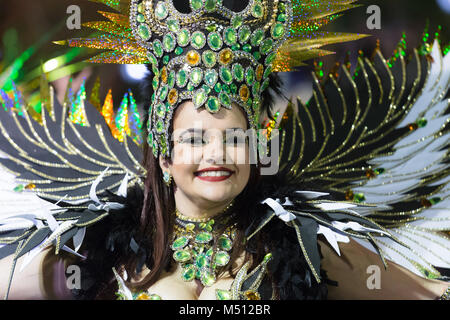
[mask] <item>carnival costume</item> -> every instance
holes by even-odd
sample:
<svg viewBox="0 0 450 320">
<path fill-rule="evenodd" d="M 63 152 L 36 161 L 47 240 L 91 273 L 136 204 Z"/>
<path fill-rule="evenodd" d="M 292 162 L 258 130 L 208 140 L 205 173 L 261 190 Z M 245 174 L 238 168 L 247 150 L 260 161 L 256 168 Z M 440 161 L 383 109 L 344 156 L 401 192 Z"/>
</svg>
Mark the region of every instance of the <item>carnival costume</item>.
<svg viewBox="0 0 450 320">
<path fill-rule="evenodd" d="M 108 50 L 88 60 L 97 63 L 149 64 L 152 74 L 153 94 L 149 108 L 147 126 L 143 129 L 132 93 L 126 94 L 115 117 L 110 93 L 102 106 L 95 91 L 87 101 L 84 86 L 77 95 L 69 89 L 62 107 L 53 96 L 53 91 L 44 80 L 41 86 L 42 112 L 37 115 L 31 112 L 16 89 L 1 95 L 0 122 L 0 148 L 6 155 L 0 162 L 5 169 L 3 187 L 9 190 L 16 183 L 15 191 L 4 190 L 0 193 L 12 206 L 3 207 L 0 217 L 0 258 L 13 253 L 16 258 L 27 255 L 23 267 L 48 245 L 54 245 L 56 254 L 63 249 L 81 257 L 80 248 L 87 242 L 87 267 L 94 281 L 77 294 L 86 298 L 115 276 L 118 282 L 120 299 L 159 299 L 150 292 L 131 292 L 116 268 L 117 256 L 132 254 L 145 266 L 151 249 L 141 245 L 139 237 L 139 212 L 142 208 L 145 171 L 141 146 L 148 142 L 154 156 L 170 156 L 170 127 L 174 110 L 182 101 L 191 100 L 195 106 L 216 114 L 221 108 L 243 108 L 252 129 L 265 129 L 269 142 L 277 138 L 280 148 L 277 175 L 261 177 L 258 199 L 248 210 L 259 214 L 246 233 L 247 248 L 251 252 L 253 236 L 264 231 L 279 245 L 266 255 L 257 268 L 249 271 L 249 262 L 239 270 L 229 290 L 216 290 L 217 299 L 305 299 L 326 298 L 326 274 L 322 271 L 317 236 L 321 233 L 339 255 L 339 242 L 348 242 L 350 237 L 379 254 L 384 264 L 388 259 L 423 277 L 444 278 L 440 271 L 450 268 L 450 242 L 444 231 L 450 229 L 450 199 L 448 193 L 448 91 L 450 75 L 450 54 L 443 55 L 437 40 L 431 45 L 426 42 L 406 62 L 404 41 L 387 61 L 377 47 L 371 59 L 361 56 L 353 73 L 349 65 L 342 65 L 327 76 L 313 74 L 313 96 L 305 106 L 298 98 L 289 102 L 285 113 L 269 123 L 260 123 L 262 97 L 271 84 L 271 73 L 292 71 L 306 60 L 328 54 L 323 45 L 359 39 L 362 35 L 327 33 L 319 29 L 353 6 L 354 1 L 338 0 L 271 1 L 249 0 L 248 5 L 237 11 L 218 0 L 189 0 L 189 12 L 181 12 L 172 0 L 138 0 L 118 1 L 96 0 L 109 6 L 117 12 L 100 12 L 111 21 L 92 22 L 85 25 L 102 32 L 99 37 L 71 39 L 58 44 Z M 200 280 L 205 287 L 216 282 L 216 268 L 228 265 L 234 238 L 232 225 L 213 243 L 214 225 L 225 224 L 227 219 L 192 221 L 178 213 L 172 246 L 173 259 L 183 266 L 183 281 Z M 277 281 L 278 297 L 267 275 L 268 269 Z M 36 208 L 20 208 L 25 198 Z M 15 263 L 9 276 L 12 280 Z"/>
</svg>

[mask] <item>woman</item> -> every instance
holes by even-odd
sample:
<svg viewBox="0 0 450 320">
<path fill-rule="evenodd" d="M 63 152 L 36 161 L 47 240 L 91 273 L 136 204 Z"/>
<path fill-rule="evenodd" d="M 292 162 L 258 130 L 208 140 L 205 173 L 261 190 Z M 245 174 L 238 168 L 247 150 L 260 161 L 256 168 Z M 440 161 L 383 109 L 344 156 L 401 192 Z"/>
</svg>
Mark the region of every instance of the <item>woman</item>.
<svg viewBox="0 0 450 320">
<path fill-rule="evenodd" d="M 311 10 L 304 20 L 311 22 L 324 14 L 289 1 L 252 1 L 244 4 L 235 2 L 189 1 L 189 8 L 179 6 L 179 2 L 130 1 L 130 22 L 126 22 L 128 6 L 125 2 L 113 7 L 123 14 L 104 14 L 114 22 L 106 39 L 69 39 L 70 46 L 93 46 L 116 50 L 115 55 L 103 54 L 93 58 L 93 62 L 108 61 L 148 62 L 152 73 L 148 118 L 143 168 L 138 164 L 139 153 L 123 139 L 125 145 L 109 140 L 92 108 L 86 107 L 86 121 L 97 133 L 88 128 L 69 127 L 94 146 L 97 135 L 113 157 L 106 157 L 100 148 L 90 147 L 90 156 L 81 156 L 82 145 L 75 136 L 65 132 L 70 144 L 56 136 L 39 142 L 41 147 L 61 141 L 58 152 L 51 152 L 64 168 L 81 172 L 77 177 L 93 183 L 72 184 L 70 198 L 61 200 L 61 188 L 46 188 L 36 179 L 36 192 L 66 208 L 52 216 L 44 216 L 43 223 L 6 228 L 4 243 L 17 245 L 13 263 L 31 250 L 40 257 L 25 269 L 32 281 L 26 281 L 27 274 L 13 282 L 10 291 L 7 284 L 1 286 L 10 297 L 23 297 L 25 291 L 33 297 L 45 297 L 56 290 L 48 283 L 55 257 L 44 258 L 47 253 L 38 250 L 55 241 L 56 248 L 75 252 L 65 245 L 73 237 L 75 245 L 88 259 L 77 263 L 82 269 L 81 286 L 74 286 L 72 293 L 81 298 L 113 298 L 115 292 L 121 299 L 232 299 L 421 298 L 434 299 L 444 295 L 449 285 L 442 281 L 423 278 L 390 261 L 388 271 L 381 272 L 378 256 L 351 239 L 367 240 L 379 251 L 379 237 L 403 247 L 403 237 L 399 240 L 366 215 L 382 215 L 388 207 L 376 207 L 360 203 L 364 198 L 326 183 L 336 177 L 330 165 L 343 168 L 350 159 L 342 157 L 360 146 L 369 145 L 374 139 L 352 141 L 351 134 L 365 139 L 367 128 L 373 134 L 384 120 L 391 125 L 384 131 L 388 141 L 375 141 L 384 148 L 370 150 L 371 159 L 388 152 L 397 138 L 405 135 L 406 129 L 390 130 L 399 124 L 399 114 L 384 106 L 411 100 L 428 75 L 417 75 L 414 86 L 394 92 L 391 88 L 398 75 L 390 73 L 389 82 L 379 80 L 389 73 L 379 65 L 362 65 L 362 78 L 353 81 L 344 67 L 343 74 L 341 95 L 335 98 L 336 109 L 329 108 L 322 89 L 331 100 L 330 87 L 316 87 L 313 103 L 297 111 L 302 119 L 310 118 L 311 124 L 297 122 L 290 105 L 281 126 L 285 133 L 277 136 L 274 129 L 271 133 L 271 142 L 280 143 L 279 172 L 274 176 L 262 175 L 264 155 L 249 133 L 256 133 L 260 143 L 262 132 L 257 132 L 260 115 L 270 111 L 271 99 L 267 89 L 279 90 L 278 80 L 270 72 L 290 70 L 312 54 L 316 45 L 305 45 L 309 31 L 296 29 L 295 13 Z M 66 115 L 55 101 L 54 112 L 58 116 L 45 118 L 44 127 L 52 122 L 61 128 Z M 379 280 L 369 286 L 367 269 L 374 266 L 379 268 Z M 106 167 L 107 159 L 116 161 L 112 170 L 104 170 L 100 177 L 91 178 L 99 167 Z M 346 171 L 349 181 L 361 179 L 361 168 Z M 324 2 L 319 5 L 331 14 L 349 8 L 345 5 L 331 8 Z M 379 102 L 376 112 L 385 116 L 381 120 L 372 115 L 371 100 Z M 51 288 L 31 287 L 41 278 Z M 11 147 L 8 153 L 13 159 L 19 150 L 8 140 Z M 70 150 L 81 155 L 77 157 L 58 155 Z M 134 33 L 123 36 L 122 27 L 131 27 Z M 326 38 L 323 43 L 357 37 Z M 127 173 L 118 189 L 117 175 Z M 143 186 L 139 185 L 139 177 L 145 171 L 146 177 Z M 357 146 L 340 151 L 350 141 Z M 69 202 L 83 198 L 82 206 Z M 252 162 L 255 149 L 259 157 L 257 162 Z M 4 121 L 14 121 L 5 111 Z M 128 174 L 136 186 L 129 188 Z M 106 188 L 117 190 L 116 194 L 102 191 Z M 69 294 L 63 287 L 57 296 Z M 347 112 L 335 111 L 342 104 Z M 92 166 L 76 164 L 88 160 Z M 294 132 L 301 132 L 302 139 L 297 139 Z M 288 33 L 299 38 L 287 40 Z M 103 30 L 102 23 L 91 26 Z M 388 257 L 401 260 L 393 252 Z M 47 264 L 42 273 L 39 264 Z M 448 247 L 440 250 L 447 256 Z M 42 161 L 31 161 L 45 167 Z M 388 204 L 403 203 L 398 199 Z M 318 163 L 328 164 L 322 169 Z"/>
</svg>

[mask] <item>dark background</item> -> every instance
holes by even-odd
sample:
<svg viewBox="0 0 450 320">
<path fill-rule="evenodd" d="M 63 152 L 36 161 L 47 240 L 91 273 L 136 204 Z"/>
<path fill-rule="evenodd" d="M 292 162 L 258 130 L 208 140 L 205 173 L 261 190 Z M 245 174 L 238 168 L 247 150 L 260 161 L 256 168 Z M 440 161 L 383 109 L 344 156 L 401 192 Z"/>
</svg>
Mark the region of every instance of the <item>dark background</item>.
<svg viewBox="0 0 450 320">
<path fill-rule="evenodd" d="M 391 55 L 404 31 L 407 37 L 408 49 L 410 51 L 419 44 L 428 20 L 431 34 L 434 34 L 438 26 L 442 26 L 441 38 L 443 45 L 447 44 L 450 38 L 449 15 L 441 9 L 436 0 L 362 0 L 358 2 L 362 7 L 347 11 L 344 16 L 327 26 L 324 30 L 333 31 L 371 34 L 371 37 L 346 44 L 334 45 L 325 48 L 337 52 L 332 56 L 323 58 L 325 69 L 329 69 L 336 61 L 342 61 L 347 52 L 351 52 L 352 61 L 356 59 L 358 49 L 370 54 L 375 47 L 377 39 L 380 39 L 382 52 L 386 57 Z M 0 55 L 3 59 L 3 69 L 15 57 L 34 44 L 45 35 L 50 35 L 49 40 L 59 40 L 87 35 L 87 30 L 67 30 L 65 23 L 68 16 L 65 11 L 69 5 L 76 4 L 80 6 L 82 11 L 82 22 L 105 20 L 96 10 L 113 11 L 104 5 L 83 0 L 0 0 Z M 103 100 L 108 89 L 113 89 L 115 105 L 118 105 L 123 94 L 130 88 L 135 92 L 138 102 L 142 100 L 139 90 L 139 83 L 126 81 L 121 74 L 120 66 L 114 65 L 95 65 L 82 73 L 81 77 L 86 77 L 88 92 L 96 77 L 100 76 L 102 83 L 100 98 Z M 311 68 L 304 67 L 298 72 L 282 75 L 286 81 L 286 95 L 298 95 L 307 100 L 310 90 L 310 76 Z M 37 51 L 33 59 L 24 66 L 24 72 L 29 68 L 34 68 L 39 65 L 41 59 L 45 61 L 59 54 L 64 53 L 65 48 L 55 45 L 48 41 Z M 369 16 L 366 12 L 368 5 L 378 5 L 381 9 L 381 30 L 367 30 L 366 21 Z M 450 0 L 438 0 L 442 2 L 448 1 L 446 6 L 450 7 Z"/>
</svg>

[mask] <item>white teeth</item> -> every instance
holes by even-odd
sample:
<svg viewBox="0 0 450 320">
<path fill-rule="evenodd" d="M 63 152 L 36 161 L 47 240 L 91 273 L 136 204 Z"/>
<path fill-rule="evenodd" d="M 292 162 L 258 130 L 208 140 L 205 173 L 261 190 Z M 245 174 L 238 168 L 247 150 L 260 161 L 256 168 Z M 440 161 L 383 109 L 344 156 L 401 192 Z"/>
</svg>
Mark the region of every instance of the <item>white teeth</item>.
<svg viewBox="0 0 450 320">
<path fill-rule="evenodd" d="M 212 176 L 210 177 L 217 176 L 230 176 L 231 174 L 231 172 L 227 171 L 204 171 L 206 172 L 201 172 L 197 175 L 200 176 Z"/>
</svg>

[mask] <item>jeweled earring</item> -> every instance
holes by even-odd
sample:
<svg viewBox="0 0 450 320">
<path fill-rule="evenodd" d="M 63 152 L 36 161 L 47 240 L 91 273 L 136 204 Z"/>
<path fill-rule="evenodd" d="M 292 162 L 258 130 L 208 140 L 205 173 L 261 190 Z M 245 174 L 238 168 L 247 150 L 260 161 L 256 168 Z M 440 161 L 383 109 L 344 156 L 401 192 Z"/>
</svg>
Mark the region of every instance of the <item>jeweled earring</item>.
<svg viewBox="0 0 450 320">
<path fill-rule="evenodd" d="M 169 187 L 170 186 L 172 177 L 169 172 L 164 172 L 163 175 L 163 179 L 167 187 Z"/>
</svg>

